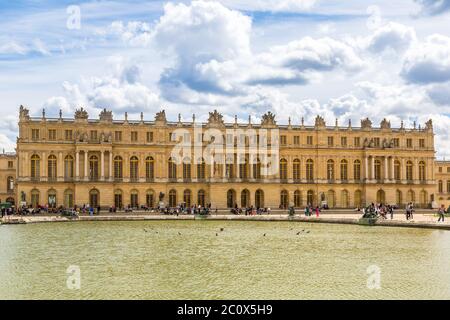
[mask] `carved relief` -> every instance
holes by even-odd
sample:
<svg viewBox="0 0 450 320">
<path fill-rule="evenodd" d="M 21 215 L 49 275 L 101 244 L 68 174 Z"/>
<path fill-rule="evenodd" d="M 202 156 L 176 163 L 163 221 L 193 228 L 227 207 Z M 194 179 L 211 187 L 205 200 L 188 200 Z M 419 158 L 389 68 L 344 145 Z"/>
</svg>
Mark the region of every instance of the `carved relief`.
<svg viewBox="0 0 450 320">
<path fill-rule="evenodd" d="M 99 117 L 100 121 L 111 122 L 113 121 L 113 118 L 112 111 L 108 111 L 105 109 L 107 108 L 103 109 L 99 115 Z"/>
</svg>

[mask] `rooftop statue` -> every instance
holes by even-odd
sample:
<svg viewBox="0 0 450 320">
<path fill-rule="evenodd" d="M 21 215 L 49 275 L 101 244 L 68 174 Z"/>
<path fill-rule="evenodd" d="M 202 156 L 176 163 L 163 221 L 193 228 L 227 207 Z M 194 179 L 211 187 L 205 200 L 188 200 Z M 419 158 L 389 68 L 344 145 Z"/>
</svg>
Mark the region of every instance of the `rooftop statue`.
<svg viewBox="0 0 450 320">
<path fill-rule="evenodd" d="M 155 120 L 155 121 L 160 122 L 167 122 L 165 111 L 166 110 L 162 110 L 162 111 L 156 113 Z"/>
<path fill-rule="evenodd" d="M 427 121 L 425 125 L 425 129 L 428 131 L 432 131 L 433 130 L 433 126 L 432 119 L 431 119 Z"/>
<path fill-rule="evenodd" d="M 267 112 L 267 113 L 262 116 L 261 126 L 262 125 L 270 126 L 274 126 L 276 125 L 275 114 L 274 114 L 270 111 Z"/>
<path fill-rule="evenodd" d="M 372 127 L 372 121 L 368 118 L 361 120 L 361 128 L 364 129 L 371 129 Z"/>
<path fill-rule="evenodd" d="M 86 120 L 88 119 L 88 115 L 87 111 L 83 109 L 83 107 L 81 107 L 81 108 L 76 110 L 75 113 L 75 119 L 79 119 Z"/>
<path fill-rule="evenodd" d="M 99 119 L 102 121 L 112 122 L 113 118 L 113 116 L 112 111 L 107 111 L 106 108 L 104 108 L 99 115 Z"/>
<path fill-rule="evenodd" d="M 324 127 L 326 126 L 326 122 L 325 122 L 324 118 L 318 115 L 315 119 L 315 127 Z"/>
<path fill-rule="evenodd" d="M 221 114 L 216 110 L 212 111 L 214 112 L 209 112 L 208 124 L 213 125 L 224 125 L 223 115 Z"/>
<path fill-rule="evenodd" d="M 381 121 L 380 125 L 381 129 L 389 129 L 391 128 L 391 124 L 390 121 L 389 121 L 385 118 Z"/>
<path fill-rule="evenodd" d="M 29 114 L 29 110 L 22 105 L 21 104 L 20 109 L 19 116 L 21 120 L 29 120 L 30 118 Z"/>
</svg>

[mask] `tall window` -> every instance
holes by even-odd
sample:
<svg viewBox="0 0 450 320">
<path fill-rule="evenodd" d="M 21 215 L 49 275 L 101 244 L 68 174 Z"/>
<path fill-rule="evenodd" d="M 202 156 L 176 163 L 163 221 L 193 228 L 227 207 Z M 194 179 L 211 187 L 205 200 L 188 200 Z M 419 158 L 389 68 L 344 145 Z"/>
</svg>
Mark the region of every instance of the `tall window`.
<svg viewBox="0 0 450 320">
<path fill-rule="evenodd" d="M 264 206 L 264 192 L 260 189 L 258 189 L 255 193 L 255 207 L 258 208 L 263 208 Z"/>
<path fill-rule="evenodd" d="M 376 180 L 380 180 L 381 178 L 381 161 L 379 160 L 374 160 L 374 175 L 375 173 L 374 179 Z"/>
<path fill-rule="evenodd" d="M 137 181 L 139 178 L 139 161 L 137 157 L 136 156 L 132 156 L 130 160 L 130 179 L 133 181 Z"/>
<path fill-rule="evenodd" d="M 253 164 L 253 178 L 256 179 L 261 179 L 261 163 L 259 159 L 259 158 L 255 161 L 257 162 Z"/>
<path fill-rule="evenodd" d="M 35 179 L 40 177 L 40 157 L 37 155 L 33 155 L 31 158 L 31 178 Z"/>
<path fill-rule="evenodd" d="M 440 180 L 438 182 L 438 193 L 443 193 L 443 182 L 444 181 Z"/>
<path fill-rule="evenodd" d="M 287 160 L 285 159 L 281 159 L 280 162 L 280 179 L 282 180 L 286 180 L 287 178 Z"/>
<path fill-rule="evenodd" d="M 419 164 L 419 180 L 424 181 L 426 180 L 426 166 L 424 161 L 420 161 Z"/>
<path fill-rule="evenodd" d="M 295 159 L 293 162 L 293 179 L 296 180 L 300 180 L 301 176 L 301 170 L 300 161 L 299 159 Z"/>
<path fill-rule="evenodd" d="M 124 208 L 123 207 L 123 198 L 122 191 L 120 190 L 116 190 L 114 196 L 114 204 L 115 208 L 120 209 Z"/>
<path fill-rule="evenodd" d="M 177 203 L 177 198 L 176 191 L 172 189 L 172 190 L 169 191 L 169 207 L 176 207 Z"/>
<path fill-rule="evenodd" d="M 191 179 L 191 165 L 190 160 L 189 158 L 185 158 L 183 161 L 183 180 L 184 178 L 186 180 Z"/>
<path fill-rule="evenodd" d="M 400 161 L 396 160 L 394 163 L 394 179 L 396 180 L 400 180 L 401 178 L 401 166 Z"/>
<path fill-rule="evenodd" d="M 147 180 L 151 180 L 154 179 L 154 161 L 153 157 L 150 156 L 146 158 L 146 178 Z"/>
<path fill-rule="evenodd" d="M 334 180 L 335 176 L 334 165 L 334 161 L 330 159 L 330 160 L 327 161 L 327 179 L 330 180 Z"/>
<path fill-rule="evenodd" d="M 38 140 L 40 137 L 40 133 L 39 129 L 32 129 L 32 140 Z"/>
<path fill-rule="evenodd" d="M 65 130 L 65 140 L 67 141 L 71 141 L 73 138 L 73 131 L 71 130 Z"/>
<path fill-rule="evenodd" d="M 40 194 L 38 190 L 34 189 L 31 192 L 31 203 L 33 208 L 35 208 L 39 206 L 40 204 Z"/>
<path fill-rule="evenodd" d="M 347 160 L 342 160 L 340 166 L 340 176 L 341 180 L 348 180 L 348 164 Z"/>
<path fill-rule="evenodd" d="M 153 142 L 153 132 L 147 132 L 146 136 L 148 144 L 149 143 Z"/>
<path fill-rule="evenodd" d="M 96 208 L 99 206 L 100 202 L 100 194 L 98 190 L 94 189 L 92 189 L 89 194 L 89 203 L 90 207 L 95 208 Z"/>
<path fill-rule="evenodd" d="M 7 192 L 10 192 L 14 190 L 14 181 L 13 177 L 8 177 L 7 180 Z"/>
<path fill-rule="evenodd" d="M 65 157 L 64 175 L 66 179 L 72 179 L 74 176 L 74 160 L 72 156 L 70 155 L 69 155 Z"/>
<path fill-rule="evenodd" d="M 138 191 L 136 190 L 132 190 L 130 194 L 130 204 L 132 208 L 138 208 L 139 206 L 139 198 Z"/>
<path fill-rule="evenodd" d="M 188 188 L 186 191 L 185 189 L 183 196 L 183 200 L 185 204 L 186 207 L 190 207 L 191 205 L 191 192 Z"/>
<path fill-rule="evenodd" d="M 280 206 L 283 208 L 287 208 L 289 204 L 289 199 L 288 192 L 286 190 L 282 190 L 280 194 Z"/>
<path fill-rule="evenodd" d="M 176 179 L 177 177 L 177 167 L 175 161 L 171 158 L 169 158 L 168 163 L 168 178 L 171 179 Z"/>
<path fill-rule="evenodd" d="M 248 161 L 247 156 L 244 160 L 244 162 L 239 164 L 239 170 L 240 178 L 243 179 L 247 179 L 248 177 Z"/>
<path fill-rule="evenodd" d="M 49 129 L 48 132 L 48 140 L 52 141 L 56 140 L 56 130 L 54 129 Z"/>
<path fill-rule="evenodd" d="M 412 161 L 407 161 L 406 166 L 406 178 L 408 181 L 412 181 L 413 179 L 413 165 Z"/>
<path fill-rule="evenodd" d="M 227 191 L 227 207 L 230 208 L 234 208 L 236 204 L 236 194 L 234 190 L 231 189 Z"/>
<path fill-rule="evenodd" d="M 200 190 L 198 191 L 197 204 L 200 205 L 201 207 L 205 207 L 205 192 L 204 190 Z"/>
<path fill-rule="evenodd" d="M 308 190 L 307 195 L 307 204 L 309 205 L 313 205 L 314 203 L 314 192 L 312 190 Z"/>
<path fill-rule="evenodd" d="M 312 159 L 308 159 L 306 163 L 306 178 L 308 181 L 312 181 L 314 178 L 314 163 Z"/>
<path fill-rule="evenodd" d="M 204 159 L 202 158 L 203 159 L 199 159 L 199 163 L 197 165 L 197 178 L 200 179 L 205 179 L 205 167 L 206 167 Z"/>
<path fill-rule="evenodd" d="M 98 157 L 94 155 L 90 157 L 89 166 L 90 171 L 89 174 L 90 180 L 97 180 L 98 178 L 98 171 L 99 164 Z"/>
<path fill-rule="evenodd" d="M 133 142 L 137 142 L 138 140 L 138 132 L 136 131 L 132 131 L 131 134 L 131 141 Z"/>
<path fill-rule="evenodd" d="M 241 192 L 241 207 L 245 208 L 250 206 L 250 194 L 249 190 L 245 189 Z"/>
<path fill-rule="evenodd" d="M 361 161 L 359 160 L 355 160 L 354 163 L 354 180 L 358 181 L 361 180 Z"/>
<path fill-rule="evenodd" d="M 57 159 L 55 155 L 50 155 L 48 158 L 48 176 L 49 180 L 55 180 L 57 176 Z"/>
<path fill-rule="evenodd" d="M 146 203 L 147 207 L 152 208 L 154 207 L 154 204 L 155 198 L 153 190 L 149 190 L 146 194 Z"/>
<path fill-rule="evenodd" d="M 114 159 L 114 179 L 122 179 L 123 177 L 123 162 L 122 157 L 118 156 L 117 155 Z"/>
<path fill-rule="evenodd" d="M 74 195 L 72 190 L 69 189 L 64 192 L 64 204 L 65 208 L 73 208 L 74 206 Z"/>
<path fill-rule="evenodd" d="M 300 207 L 301 205 L 301 192 L 298 190 L 297 189 L 294 193 L 294 206 L 296 207 Z"/>
</svg>

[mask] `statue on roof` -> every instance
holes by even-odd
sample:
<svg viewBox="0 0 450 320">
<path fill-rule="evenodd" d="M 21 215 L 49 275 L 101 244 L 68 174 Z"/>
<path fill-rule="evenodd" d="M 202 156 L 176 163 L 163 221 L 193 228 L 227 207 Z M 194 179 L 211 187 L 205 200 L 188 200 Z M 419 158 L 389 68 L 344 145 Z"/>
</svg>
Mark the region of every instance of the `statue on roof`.
<svg viewBox="0 0 450 320">
<path fill-rule="evenodd" d="M 270 111 L 269 111 L 263 115 L 262 118 L 261 124 L 263 125 L 274 126 L 276 125 L 275 114 L 274 114 Z"/>
<path fill-rule="evenodd" d="M 88 114 L 86 110 L 82 107 L 81 108 L 76 110 L 75 113 L 75 119 L 87 120 L 88 118 Z"/>
</svg>

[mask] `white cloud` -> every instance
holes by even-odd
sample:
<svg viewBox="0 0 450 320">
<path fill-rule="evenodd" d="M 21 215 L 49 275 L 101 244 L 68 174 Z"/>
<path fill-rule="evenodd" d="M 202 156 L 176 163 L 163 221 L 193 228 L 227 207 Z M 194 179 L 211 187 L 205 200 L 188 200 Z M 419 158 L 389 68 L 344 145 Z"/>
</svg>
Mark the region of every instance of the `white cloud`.
<svg viewBox="0 0 450 320">
<path fill-rule="evenodd" d="M 255 0 L 251 1 L 239 0 L 218 0 L 223 4 L 228 7 L 233 8 L 240 10 L 250 11 L 273 12 L 305 12 L 309 11 L 316 5 L 317 1 L 315 0 Z"/>
<path fill-rule="evenodd" d="M 366 48 L 370 51 L 374 53 L 379 53 L 383 52 L 387 50 L 391 50 L 397 53 L 401 53 L 408 49 L 409 47 L 417 41 L 416 33 L 414 28 L 403 25 L 398 23 L 391 22 L 375 30 L 372 35 L 365 39 L 366 43 Z"/>
<path fill-rule="evenodd" d="M 425 15 L 438 15 L 446 12 L 450 10 L 450 0 L 415 0 L 415 2 L 419 4 L 421 8 L 420 14 Z"/>
</svg>

